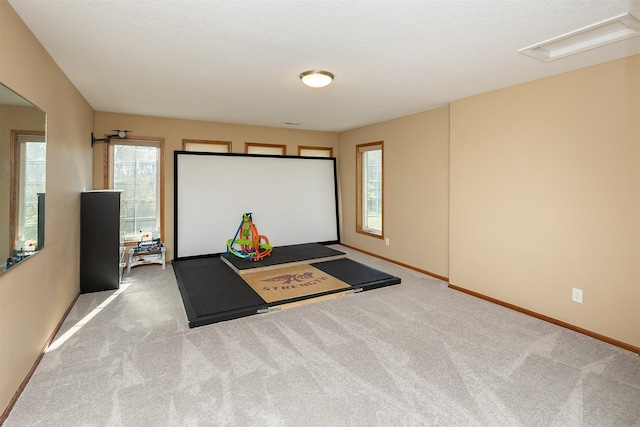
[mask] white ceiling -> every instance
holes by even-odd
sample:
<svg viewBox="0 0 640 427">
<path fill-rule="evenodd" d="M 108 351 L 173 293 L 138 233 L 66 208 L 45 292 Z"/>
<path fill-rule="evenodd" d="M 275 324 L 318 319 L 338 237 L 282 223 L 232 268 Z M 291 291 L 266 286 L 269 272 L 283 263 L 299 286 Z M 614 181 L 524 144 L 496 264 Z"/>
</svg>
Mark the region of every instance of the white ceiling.
<svg viewBox="0 0 640 427">
<path fill-rule="evenodd" d="M 443 106 L 453 100 L 640 53 L 640 36 L 548 63 L 517 53 L 519 49 L 629 11 L 640 18 L 640 0 L 224 0 L 8 0 L 39 40 L 96 111 L 326 131 L 342 131 Z M 300 84 L 299 73 L 311 69 L 325 69 L 335 74 L 335 81 L 326 88 L 312 89 Z"/>
</svg>

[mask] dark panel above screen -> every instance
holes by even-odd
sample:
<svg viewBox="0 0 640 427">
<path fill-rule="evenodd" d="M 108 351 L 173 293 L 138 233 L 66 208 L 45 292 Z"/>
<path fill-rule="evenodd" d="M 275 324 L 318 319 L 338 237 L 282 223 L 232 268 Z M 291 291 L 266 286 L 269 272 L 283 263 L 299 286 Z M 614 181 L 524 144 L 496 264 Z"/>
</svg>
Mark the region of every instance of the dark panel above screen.
<svg viewBox="0 0 640 427">
<path fill-rule="evenodd" d="M 267 237 L 273 246 L 281 246 L 316 242 L 335 243 L 339 242 L 337 198 L 336 165 L 334 158 L 323 158 L 187 152 L 178 151 L 174 153 L 175 173 L 174 191 L 175 197 L 175 258 L 181 258 L 221 253 L 226 251 L 226 240 L 233 238 L 240 225 L 244 213 L 251 212 L 258 231 Z"/>
</svg>

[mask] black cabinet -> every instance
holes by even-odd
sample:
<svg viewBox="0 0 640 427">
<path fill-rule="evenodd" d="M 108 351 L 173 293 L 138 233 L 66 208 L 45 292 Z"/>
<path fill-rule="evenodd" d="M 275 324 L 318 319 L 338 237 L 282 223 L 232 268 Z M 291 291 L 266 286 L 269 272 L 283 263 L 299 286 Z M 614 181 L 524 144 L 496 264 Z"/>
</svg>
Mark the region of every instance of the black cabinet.
<svg viewBox="0 0 640 427">
<path fill-rule="evenodd" d="M 122 257 L 123 251 L 121 247 L 120 229 L 120 191 L 91 191 L 81 193 L 80 280 L 80 287 L 81 293 L 85 293 L 118 289 L 122 273 Z"/>
</svg>

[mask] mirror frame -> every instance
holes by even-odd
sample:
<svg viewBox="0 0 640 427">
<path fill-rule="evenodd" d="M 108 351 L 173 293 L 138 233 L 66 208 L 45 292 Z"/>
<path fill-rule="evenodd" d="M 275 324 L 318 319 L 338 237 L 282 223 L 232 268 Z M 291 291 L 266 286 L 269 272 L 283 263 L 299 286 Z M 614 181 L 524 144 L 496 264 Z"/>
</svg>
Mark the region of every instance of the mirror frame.
<svg viewBox="0 0 640 427">
<path fill-rule="evenodd" d="M 4 84 L 0 82 L 0 108 L 15 107 L 32 109 L 42 115 L 42 124 L 38 116 L 38 126 L 31 126 L 27 117 L 23 123 L 16 120 L 6 125 L 6 116 L 1 130 L 3 134 L 0 138 L 1 144 L 9 144 L 0 148 L 7 157 L 3 162 L 2 167 L 9 170 L 8 183 L 3 181 L 1 198 L 7 200 L 8 210 L 1 216 L 8 216 L 1 226 L 9 229 L 2 232 L 7 236 L 7 241 L 0 242 L 8 251 L 8 257 L 0 260 L 0 274 L 16 267 L 39 252 L 44 246 L 45 229 L 44 224 L 45 220 L 46 170 L 47 155 L 45 151 L 45 167 L 44 172 L 45 192 L 36 194 L 38 215 L 37 236 L 34 248 L 16 248 L 18 228 L 19 191 L 20 181 L 19 173 L 20 155 L 20 137 L 35 135 L 47 144 L 47 127 L 46 112 Z M 19 121 L 22 116 L 16 115 Z"/>
</svg>

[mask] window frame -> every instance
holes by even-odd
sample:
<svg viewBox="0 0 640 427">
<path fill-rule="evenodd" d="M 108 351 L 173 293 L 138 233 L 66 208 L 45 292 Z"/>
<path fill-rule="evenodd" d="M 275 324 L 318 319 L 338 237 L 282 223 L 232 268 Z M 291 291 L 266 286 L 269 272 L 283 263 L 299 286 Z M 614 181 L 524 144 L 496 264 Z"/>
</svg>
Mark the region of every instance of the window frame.
<svg viewBox="0 0 640 427">
<path fill-rule="evenodd" d="M 329 151 L 329 156 L 316 156 L 319 157 L 327 157 L 332 158 L 334 157 L 333 152 L 333 147 L 329 147 L 307 146 L 298 146 L 298 156 L 302 156 L 302 154 L 301 154 L 303 150 L 316 151 L 323 151 L 321 152 Z"/>
<path fill-rule="evenodd" d="M 104 164 L 104 188 L 109 189 L 113 189 L 113 172 L 110 167 L 113 161 L 113 145 L 146 146 L 155 146 L 159 148 L 159 169 L 158 173 L 159 187 L 159 232 L 161 241 L 164 241 L 164 207 L 165 179 L 164 138 L 158 137 L 153 137 L 137 136 L 134 138 L 113 139 L 112 141 L 105 141 L 104 146 Z M 137 242 L 139 239 L 125 239 L 125 244 L 131 244 Z"/>
<path fill-rule="evenodd" d="M 226 147 L 226 151 L 201 151 L 204 152 L 223 152 L 232 153 L 232 142 L 230 141 L 205 140 L 200 139 L 182 139 L 182 151 L 188 151 L 192 152 L 193 150 L 188 150 L 188 144 L 210 145 L 218 147 L 222 146 Z"/>
<path fill-rule="evenodd" d="M 22 130 L 10 130 L 10 185 L 9 208 L 9 254 L 13 250 L 16 239 L 19 234 L 20 220 L 18 211 L 19 197 L 19 190 L 18 186 L 21 181 L 18 177 L 21 173 L 20 166 L 21 163 L 20 137 L 29 136 L 33 136 L 42 137 L 44 143 L 46 143 L 46 135 L 45 131 Z"/>
<path fill-rule="evenodd" d="M 362 144 L 357 144 L 355 148 L 356 152 L 356 232 L 365 235 L 380 239 L 384 239 L 384 142 L 381 141 Z M 363 227 L 365 209 L 364 205 L 363 184 L 364 179 L 363 154 L 369 151 L 375 151 L 377 146 L 381 152 L 380 176 L 381 188 L 381 215 L 380 234 L 371 229 Z"/>
<path fill-rule="evenodd" d="M 273 144 L 261 143 L 245 142 L 245 151 L 244 149 L 245 154 L 266 155 L 286 155 L 286 144 Z M 267 148 L 278 149 L 282 151 L 279 153 L 250 153 L 251 147 L 262 148 Z"/>
</svg>

